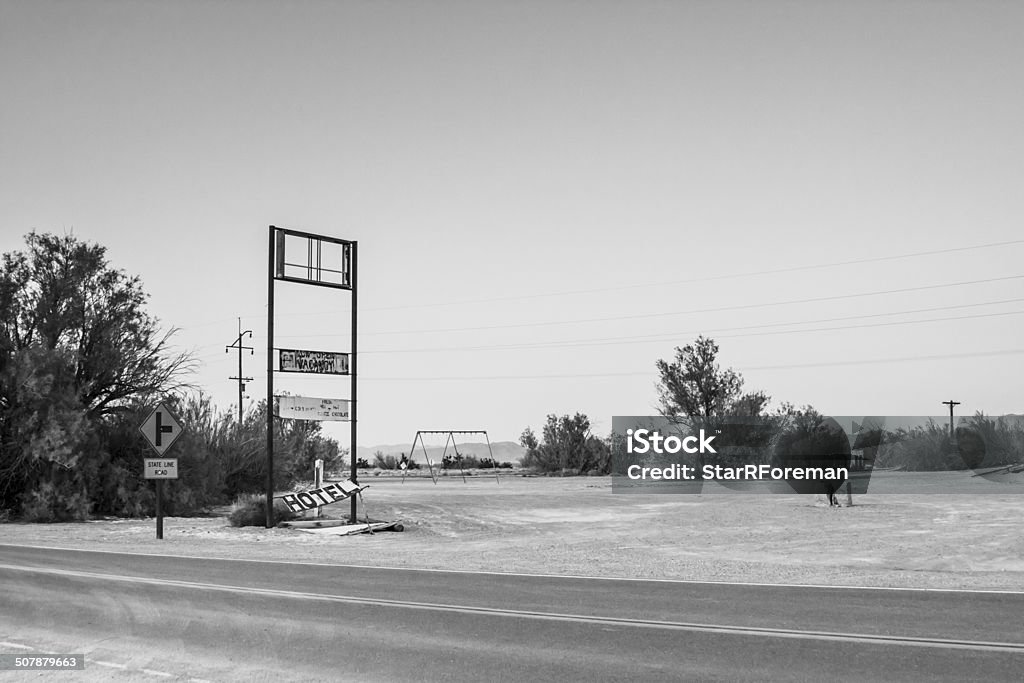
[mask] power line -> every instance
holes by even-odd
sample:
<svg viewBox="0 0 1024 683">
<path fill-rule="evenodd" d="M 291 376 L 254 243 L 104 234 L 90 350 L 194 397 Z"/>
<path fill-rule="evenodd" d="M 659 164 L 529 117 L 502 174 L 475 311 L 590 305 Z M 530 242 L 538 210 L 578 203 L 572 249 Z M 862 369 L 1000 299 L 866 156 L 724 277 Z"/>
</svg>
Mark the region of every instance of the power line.
<svg viewBox="0 0 1024 683">
<path fill-rule="evenodd" d="M 894 255 L 781 268 L 657 282 L 632 284 L 524 295 L 519 295 L 448 302 L 417 304 L 406 304 L 388 307 L 371 308 L 366 310 L 377 311 L 435 307 L 532 299 L 635 289 L 724 280 L 813 270 L 843 266 L 856 265 L 911 258 L 1006 246 L 1024 243 L 1023 239 L 984 244 Z"/>
<path fill-rule="evenodd" d="M 740 331 L 865 319 L 928 312 L 968 308 L 1024 301 L 1024 297 L 965 304 L 958 304 L 890 312 L 795 321 L 715 328 L 648 335 L 631 335 L 615 337 L 587 338 L 546 342 L 528 342 L 508 344 L 400 349 L 388 349 L 363 351 L 372 354 L 466 351 L 510 350 L 615 345 L 662 342 L 698 334 L 714 334 L 719 338 L 736 338 L 782 334 L 850 329 L 991 317 L 1020 314 L 1024 311 L 998 312 L 994 313 L 871 324 L 777 331 L 773 332 L 752 332 L 747 334 L 719 335 L 720 332 Z M 208 354 L 198 357 L 202 359 L 215 357 L 219 354 Z"/>
<path fill-rule="evenodd" d="M 529 343 L 487 346 L 443 347 L 412 349 L 397 349 L 363 352 L 369 354 L 471 351 L 514 350 L 553 348 L 574 348 L 586 346 L 608 346 L 653 343 L 659 343 L 677 338 L 720 331 L 713 329 L 671 334 L 659 335 L 655 338 L 644 338 L 616 340 L 590 340 L 570 342 Z M 779 330 L 720 335 L 715 334 L 715 339 L 724 339 L 780 335 L 812 332 L 833 331 L 951 321 L 995 317 L 1024 314 L 1024 310 L 1014 311 L 902 321 L 898 321 L 790 330 Z M 807 324 L 805 323 L 781 323 L 786 324 Z"/>
<path fill-rule="evenodd" d="M 638 283 L 595 288 L 562 291 L 456 301 L 426 303 L 364 308 L 364 312 L 399 310 L 413 308 L 421 309 L 426 308 L 506 301 L 525 300 L 582 294 L 666 286 L 743 278 L 767 275 L 781 274 L 905 259 L 1024 244 L 1024 238 L 983 244 L 949 248 L 818 264 L 811 264 L 774 269 L 770 269 L 649 283 Z M 316 315 L 323 315 L 321 311 L 287 314 L 280 314 L 280 317 L 298 317 Z M 186 326 L 192 328 L 209 326 L 220 323 L 217 321 Z M 266 318 L 266 311 L 248 316 L 254 318 Z"/>
<path fill-rule="evenodd" d="M 874 364 L 897 363 L 968 358 L 992 357 L 1024 354 L 1024 348 L 969 353 L 930 355 L 919 355 L 898 357 L 830 362 L 742 367 L 743 372 L 868 365 Z M 360 380 L 375 381 L 477 381 L 600 378 L 631 376 L 648 376 L 656 374 L 652 371 L 638 372 L 596 373 L 534 375 L 453 376 L 417 377 L 372 377 L 363 376 Z"/>
<path fill-rule="evenodd" d="M 1024 279 L 1024 274 L 1001 277 L 876 291 L 771 302 L 736 305 L 644 314 L 633 314 L 609 317 L 478 326 L 455 328 L 442 328 L 364 333 L 367 335 L 443 333 L 545 327 L 597 322 L 616 322 L 628 320 L 646 319 L 714 312 L 722 312 L 832 301 L 947 288 L 1014 280 Z M 324 337 L 339 336 L 334 334 L 302 335 L 306 337 Z"/>
</svg>

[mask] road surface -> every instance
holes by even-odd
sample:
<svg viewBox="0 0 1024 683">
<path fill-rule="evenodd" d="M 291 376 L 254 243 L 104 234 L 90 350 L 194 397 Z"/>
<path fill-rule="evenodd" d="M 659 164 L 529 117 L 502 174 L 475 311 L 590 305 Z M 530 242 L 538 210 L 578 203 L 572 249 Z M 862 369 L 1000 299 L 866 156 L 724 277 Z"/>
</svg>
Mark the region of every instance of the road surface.
<svg viewBox="0 0 1024 683">
<path fill-rule="evenodd" d="M 669 680 L 732 681 L 840 680 L 1019 681 L 1024 667 L 1024 593 L 750 585 L 429 571 L 125 554 L 0 545 L 0 653 L 85 653 L 86 671 L 46 674 L 64 680 L 542 681 Z"/>
</svg>

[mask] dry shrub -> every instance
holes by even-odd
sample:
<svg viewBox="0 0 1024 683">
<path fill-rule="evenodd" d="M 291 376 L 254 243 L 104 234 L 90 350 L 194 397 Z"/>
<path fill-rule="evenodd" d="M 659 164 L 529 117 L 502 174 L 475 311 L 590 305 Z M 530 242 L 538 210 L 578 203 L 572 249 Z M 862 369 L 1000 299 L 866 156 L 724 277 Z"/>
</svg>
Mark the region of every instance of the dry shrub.
<svg viewBox="0 0 1024 683">
<path fill-rule="evenodd" d="M 232 505 L 228 519 L 232 527 L 255 526 L 266 526 L 266 499 L 264 494 L 240 494 Z M 273 508 L 273 522 L 275 526 L 282 522 L 294 519 L 297 515 L 280 502 L 275 502 Z"/>
</svg>

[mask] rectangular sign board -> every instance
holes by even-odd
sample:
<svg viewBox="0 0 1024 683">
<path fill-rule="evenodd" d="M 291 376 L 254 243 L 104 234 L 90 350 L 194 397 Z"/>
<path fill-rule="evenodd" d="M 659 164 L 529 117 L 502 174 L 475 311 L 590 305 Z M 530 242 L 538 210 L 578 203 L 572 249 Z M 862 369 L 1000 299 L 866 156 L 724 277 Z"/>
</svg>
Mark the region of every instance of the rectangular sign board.
<svg viewBox="0 0 1024 683">
<path fill-rule="evenodd" d="M 178 458 L 166 459 L 158 459 L 144 458 L 144 479 L 178 479 Z"/>
<path fill-rule="evenodd" d="M 286 372 L 344 375 L 349 374 L 349 354 L 345 353 L 303 350 L 279 349 L 279 371 Z"/>
<path fill-rule="evenodd" d="M 325 421 L 350 421 L 350 404 L 348 400 L 324 398 L 318 398 L 294 396 L 279 396 L 278 401 L 278 418 Z"/>
</svg>

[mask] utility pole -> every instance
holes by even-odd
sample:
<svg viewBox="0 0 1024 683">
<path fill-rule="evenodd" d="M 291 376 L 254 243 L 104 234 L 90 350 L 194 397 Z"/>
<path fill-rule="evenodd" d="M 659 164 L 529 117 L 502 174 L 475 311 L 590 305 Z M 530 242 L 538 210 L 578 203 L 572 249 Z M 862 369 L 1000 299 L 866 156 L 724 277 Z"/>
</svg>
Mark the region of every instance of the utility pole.
<svg viewBox="0 0 1024 683">
<path fill-rule="evenodd" d="M 950 401 L 941 402 L 946 405 L 949 405 L 950 415 L 950 438 L 953 439 L 954 435 L 954 406 L 960 404 L 960 402 L 950 400 Z"/>
<path fill-rule="evenodd" d="M 239 415 L 238 419 L 239 431 L 241 431 L 244 417 L 243 402 L 245 386 L 245 382 L 252 381 L 253 377 L 244 377 L 242 367 L 242 353 L 243 349 L 250 350 L 250 355 L 254 354 L 253 347 L 245 346 L 242 343 L 244 335 L 248 334 L 251 340 L 252 336 L 252 330 L 241 331 L 241 319 L 238 317 L 238 325 L 239 333 L 237 338 L 232 344 L 225 347 L 226 354 L 233 348 L 237 348 L 238 352 L 238 377 L 229 377 L 229 379 L 238 380 L 238 407 Z"/>
</svg>

